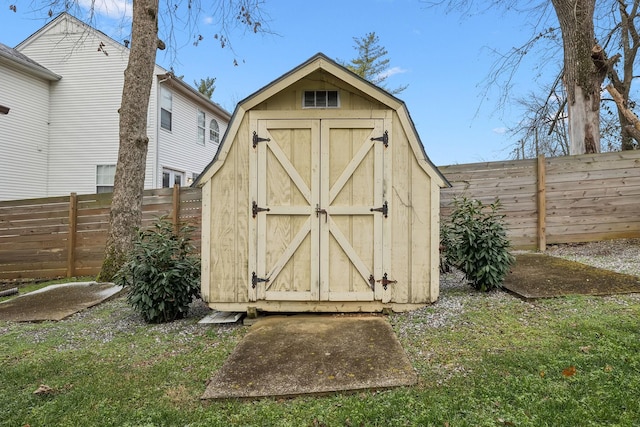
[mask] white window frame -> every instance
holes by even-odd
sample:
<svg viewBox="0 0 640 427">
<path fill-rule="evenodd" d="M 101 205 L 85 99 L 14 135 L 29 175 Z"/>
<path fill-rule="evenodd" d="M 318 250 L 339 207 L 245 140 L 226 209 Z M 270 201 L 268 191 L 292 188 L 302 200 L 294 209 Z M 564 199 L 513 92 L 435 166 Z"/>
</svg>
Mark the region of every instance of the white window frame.
<svg viewBox="0 0 640 427">
<path fill-rule="evenodd" d="M 209 126 L 209 139 L 211 143 L 218 144 L 220 141 L 220 132 L 219 125 L 216 119 L 211 119 Z"/>
<path fill-rule="evenodd" d="M 185 181 L 185 173 L 180 171 L 168 168 L 163 168 L 162 173 L 163 173 L 162 180 L 162 188 L 173 188 L 178 183 L 181 187 Z M 168 178 L 167 185 L 165 185 L 165 176 Z"/>
<path fill-rule="evenodd" d="M 109 193 L 113 192 L 115 175 L 116 165 L 114 164 L 97 164 L 96 167 L 96 194 Z"/>
<path fill-rule="evenodd" d="M 172 92 L 165 87 L 161 87 L 160 112 L 160 124 L 161 128 L 171 132 L 172 129 Z M 163 114 L 165 111 L 168 116 L 168 128 L 163 120 Z"/>
<path fill-rule="evenodd" d="M 197 112 L 197 142 L 201 145 L 205 145 L 206 125 L 206 113 L 202 110 L 198 109 Z"/>
</svg>

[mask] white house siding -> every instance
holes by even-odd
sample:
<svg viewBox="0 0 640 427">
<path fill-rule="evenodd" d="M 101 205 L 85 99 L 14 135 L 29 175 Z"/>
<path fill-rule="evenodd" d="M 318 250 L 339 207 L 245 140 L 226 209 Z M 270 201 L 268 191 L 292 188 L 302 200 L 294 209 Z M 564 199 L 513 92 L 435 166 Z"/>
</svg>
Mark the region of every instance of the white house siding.
<svg viewBox="0 0 640 427">
<path fill-rule="evenodd" d="M 0 66 L 0 104 L 10 108 L 9 114 L 0 116 L 0 169 L 2 173 L 2 188 L 0 188 L 0 200 L 10 200 L 27 198 L 44 197 L 47 193 L 48 117 L 49 93 L 49 81 L 36 77 L 5 64 Z"/>
<path fill-rule="evenodd" d="M 170 131 L 160 128 L 158 137 L 159 145 L 159 155 L 158 160 L 159 168 L 157 178 L 160 187 L 162 183 L 162 168 L 168 168 L 183 173 L 186 182 L 182 185 L 187 185 L 189 178 L 201 173 L 213 158 L 220 144 L 213 144 L 209 139 L 209 126 L 211 119 L 215 118 L 220 126 L 220 139 L 226 129 L 228 119 L 218 115 L 204 103 L 199 106 L 189 100 L 177 90 L 169 87 L 173 95 L 172 116 L 172 130 Z M 198 109 L 205 111 L 205 144 L 201 145 L 197 139 L 197 113 Z"/>
<path fill-rule="evenodd" d="M 124 80 L 124 71 L 127 65 L 129 51 L 102 33 L 88 30 L 72 18 L 65 16 L 55 24 L 18 46 L 18 50 L 64 78 L 51 85 L 50 123 L 49 179 L 48 196 L 64 195 L 74 192 L 81 194 L 96 193 L 96 165 L 116 164 L 119 144 L 119 110 Z M 154 129 L 155 123 L 155 109 L 150 109 L 148 129 L 150 139 L 145 188 L 153 188 L 153 169 L 155 153 Z"/>
</svg>

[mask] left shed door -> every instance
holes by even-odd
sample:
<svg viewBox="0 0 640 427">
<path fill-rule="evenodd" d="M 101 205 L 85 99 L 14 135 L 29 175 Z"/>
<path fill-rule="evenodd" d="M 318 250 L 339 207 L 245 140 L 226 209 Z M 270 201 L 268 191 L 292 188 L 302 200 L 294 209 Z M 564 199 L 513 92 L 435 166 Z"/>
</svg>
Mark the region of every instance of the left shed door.
<svg viewBox="0 0 640 427">
<path fill-rule="evenodd" d="M 256 231 L 249 234 L 255 236 L 255 269 L 257 273 L 249 293 L 251 300 L 289 300 L 306 301 L 319 299 L 319 238 L 316 208 L 319 204 L 320 144 L 320 122 L 316 120 L 258 120 L 256 137 L 265 137 L 265 140 L 256 141 L 252 159 L 254 163 L 254 206 Z M 267 278 L 269 282 L 261 282 Z"/>
</svg>

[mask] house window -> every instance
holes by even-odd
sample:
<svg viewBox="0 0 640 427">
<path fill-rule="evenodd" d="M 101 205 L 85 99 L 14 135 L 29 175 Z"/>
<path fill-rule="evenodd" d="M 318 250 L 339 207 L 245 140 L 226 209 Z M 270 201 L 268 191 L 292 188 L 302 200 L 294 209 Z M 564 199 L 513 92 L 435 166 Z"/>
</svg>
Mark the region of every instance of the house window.
<svg viewBox="0 0 640 427">
<path fill-rule="evenodd" d="M 113 192 L 114 181 L 116 165 L 97 165 L 96 170 L 96 193 L 108 193 Z"/>
<path fill-rule="evenodd" d="M 182 186 L 184 179 L 184 173 L 170 169 L 165 168 L 163 171 L 163 183 L 162 188 L 171 188 L 176 185 Z"/>
<path fill-rule="evenodd" d="M 198 129 L 197 140 L 199 144 L 204 145 L 205 145 L 205 134 L 206 128 L 205 113 L 204 111 L 198 110 L 197 115 L 197 123 Z"/>
<path fill-rule="evenodd" d="M 210 142 L 214 143 L 215 144 L 219 143 L 220 138 L 219 131 L 219 127 L 218 123 L 215 119 L 211 119 L 209 127 L 210 131 Z"/>
<path fill-rule="evenodd" d="M 304 91 L 303 98 L 303 108 L 339 108 L 339 101 L 338 90 L 333 91 Z"/>
<path fill-rule="evenodd" d="M 172 127 L 172 94 L 167 88 L 161 87 L 161 127 L 167 130 L 171 131 Z"/>
</svg>

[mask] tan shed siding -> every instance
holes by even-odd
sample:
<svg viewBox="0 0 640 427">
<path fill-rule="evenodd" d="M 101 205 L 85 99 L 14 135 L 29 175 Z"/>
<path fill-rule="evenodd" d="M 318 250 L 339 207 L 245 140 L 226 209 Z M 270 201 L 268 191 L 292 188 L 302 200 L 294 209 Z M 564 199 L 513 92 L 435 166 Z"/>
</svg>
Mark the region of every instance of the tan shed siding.
<svg viewBox="0 0 640 427">
<path fill-rule="evenodd" d="M 429 255 L 430 266 L 429 287 L 430 285 L 429 298 L 429 302 L 434 302 L 438 299 L 440 287 L 439 286 L 440 273 L 439 269 L 440 257 L 440 217 L 439 213 L 440 203 L 440 188 L 439 184 L 435 183 L 433 178 L 430 178 L 430 211 L 431 215 L 430 222 L 430 231 L 429 236 L 430 240 Z"/>
<path fill-rule="evenodd" d="M 221 137 L 226 127 L 226 122 L 211 110 L 204 107 L 195 105 L 174 89 L 168 88 L 173 95 L 172 116 L 172 127 L 171 131 L 161 128 L 159 130 L 159 148 L 158 159 L 159 167 L 157 173 L 158 186 L 162 186 L 162 168 L 168 168 L 185 173 L 185 180 L 196 174 L 200 174 L 213 158 L 217 150 L 219 144 L 214 144 L 209 141 L 209 123 L 212 118 L 216 119 L 220 125 Z M 205 112 L 205 144 L 201 145 L 197 138 L 197 113 L 199 109 Z"/>
<path fill-rule="evenodd" d="M 208 180 L 202 188 L 202 193 L 201 198 L 202 202 L 201 231 L 201 296 L 203 301 L 208 302 L 213 301 L 210 299 L 211 291 L 211 278 L 212 230 L 212 181 Z"/>
<path fill-rule="evenodd" d="M 411 206 L 411 178 L 413 154 L 407 142 L 400 126 L 395 125 L 389 149 L 393 150 L 392 156 L 393 160 L 393 172 L 391 198 L 391 211 L 388 219 L 393 221 L 392 230 L 392 244 L 390 264 L 390 275 L 393 279 L 398 281 L 398 286 L 391 286 L 391 301 L 398 303 L 407 303 L 412 300 L 411 287 L 411 273 L 412 255 L 411 249 L 412 230 L 411 223 L 412 219 Z"/>
<path fill-rule="evenodd" d="M 430 287 L 430 259 L 431 237 L 431 180 L 420 166 L 414 156 L 411 163 L 411 224 L 412 228 L 411 249 L 411 294 L 412 298 L 410 302 L 421 303 L 430 301 L 429 293 Z"/>
<path fill-rule="evenodd" d="M 420 165 L 396 114 L 394 114 L 393 136 L 389 143 L 392 150 L 393 172 L 391 198 L 391 212 L 389 218 L 393 221 L 392 232 L 392 247 L 391 258 L 392 278 L 399 282 L 392 287 L 392 302 L 401 303 L 414 303 L 419 304 L 433 301 L 435 297 L 431 296 L 432 264 L 439 259 L 432 260 L 432 246 L 434 237 L 432 233 L 433 219 L 432 186 L 436 185 Z"/>
<path fill-rule="evenodd" d="M 283 111 L 298 110 L 311 111 L 315 109 L 304 109 L 302 105 L 303 93 L 307 90 L 338 90 L 340 99 L 340 108 L 334 108 L 320 109 L 326 111 L 335 111 L 335 118 L 340 117 L 340 111 L 346 111 L 365 110 L 377 109 L 386 110 L 388 107 L 362 94 L 352 92 L 353 88 L 335 77 L 323 72 L 316 72 L 308 77 L 292 85 L 269 99 L 255 108 L 256 110 Z"/>
<path fill-rule="evenodd" d="M 211 266 L 209 284 L 209 301 L 222 302 L 248 302 L 248 288 L 249 284 L 248 269 L 248 222 L 251 218 L 249 214 L 248 143 L 248 126 L 246 117 L 239 130 L 237 139 L 231 146 L 223 166 L 216 172 L 211 191 L 211 216 L 210 220 L 211 236 Z"/>
<path fill-rule="evenodd" d="M 0 158 L 0 167 L 3 172 L 3 182 L 0 191 L 0 200 L 10 200 L 41 197 L 46 196 L 47 183 L 48 125 L 49 82 L 44 80 L 27 75 L 21 71 L 2 65 L 0 69 L 0 104 L 10 108 L 9 115 L 0 115 L 0 144 L 2 151 Z"/>
</svg>

